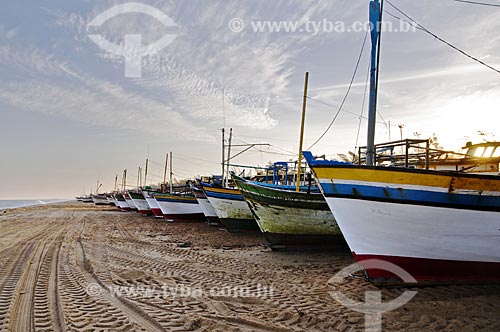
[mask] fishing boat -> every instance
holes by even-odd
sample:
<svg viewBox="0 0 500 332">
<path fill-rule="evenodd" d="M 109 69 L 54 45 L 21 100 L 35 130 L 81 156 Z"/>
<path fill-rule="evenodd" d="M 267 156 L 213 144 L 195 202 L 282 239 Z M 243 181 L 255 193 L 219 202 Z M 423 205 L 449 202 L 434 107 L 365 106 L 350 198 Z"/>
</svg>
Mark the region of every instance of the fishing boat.
<svg viewBox="0 0 500 332">
<path fill-rule="evenodd" d="M 153 213 L 148 204 L 144 196 L 143 195 L 142 191 L 138 190 L 137 191 L 133 190 L 129 190 L 128 193 L 133 203 L 136 207 L 138 212 L 143 215 L 153 215 Z"/>
<path fill-rule="evenodd" d="M 205 217 L 209 224 L 214 225 L 219 225 L 220 222 L 218 217 L 215 211 L 208 200 L 208 199 L 203 190 L 203 189 L 199 188 L 195 186 L 192 186 L 192 191 Z"/>
<path fill-rule="evenodd" d="M 81 201 L 84 203 L 93 203 L 93 200 L 91 195 L 86 195 L 81 197 Z"/>
<path fill-rule="evenodd" d="M 339 228 L 325 200 L 318 187 L 302 186 L 297 193 L 295 186 L 276 185 L 249 181 L 237 178 L 236 182 L 265 238 L 273 249 L 297 247 L 307 248 L 312 247 L 316 248 L 337 247 L 346 245 Z"/>
<path fill-rule="evenodd" d="M 306 151 L 304 155 L 320 186 L 327 202 L 357 262 L 364 267 L 368 277 L 374 279 L 394 279 L 395 275 L 382 269 L 369 268 L 363 263 L 370 259 L 376 259 L 395 264 L 408 272 L 419 282 L 460 282 L 467 281 L 500 280 L 500 179 L 498 175 L 480 174 L 452 171 L 436 171 L 424 169 L 376 165 L 375 135 L 376 103 L 378 80 L 378 57 L 380 30 L 373 28 L 371 33 L 372 43 L 372 55 L 366 165 L 355 165 L 341 162 L 316 160 L 311 153 Z M 378 0 L 371 0 L 370 5 L 370 19 L 372 27 L 380 27 L 383 10 Z"/>
<path fill-rule="evenodd" d="M 93 194 L 91 198 L 95 205 L 109 205 L 109 203 L 105 194 Z"/>
<path fill-rule="evenodd" d="M 113 195 L 109 193 L 105 193 L 106 199 L 108 201 L 108 205 L 112 205 L 115 206 L 115 202 L 112 196 Z"/>
<path fill-rule="evenodd" d="M 194 195 L 189 192 L 178 192 L 171 193 L 156 193 L 153 195 L 157 202 L 162 212 L 165 219 L 175 222 L 196 222 L 203 221 L 205 217 Z"/>
<path fill-rule="evenodd" d="M 123 194 L 117 192 L 117 193 L 114 194 L 115 200 L 116 198 L 117 206 L 118 208 L 123 211 L 130 211 L 130 207 L 128 203 L 126 201 L 123 195 Z"/>
<path fill-rule="evenodd" d="M 163 218 L 163 214 L 160 207 L 158 203 L 153 196 L 155 192 L 150 192 L 146 190 L 143 190 L 142 193 L 153 215 L 158 218 Z"/>
<path fill-rule="evenodd" d="M 173 186 L 173 153 L 170 151 L 169 193 L 155 193 L 153 196 L 157 202 L 163 214 L 165 219 L 175 222 L 194 222 L 203 221 L 205 218 L 199 204 L 191 190 L 191 182 L 187 181 L 184 186 Z"/>
<path fill-rule="evenodd" d="M 215 186 L 215 185 L 202 182 L 201 186 L 210 204 L 216 213 L 220 221 L 227 230 L 232 232 L 250 230 L 260 230 L 250 209 L 243 196 L 238 188 L 220 187 Z"/>
<path fill-rule="evenodd" d="M 124 192 L 123 195 L 124 198 L 129 207 L 129 210 L 132 211 L 137 211 L 138 209 L 136 205 L 134 203 L 128 192 Z"/>
</svg>

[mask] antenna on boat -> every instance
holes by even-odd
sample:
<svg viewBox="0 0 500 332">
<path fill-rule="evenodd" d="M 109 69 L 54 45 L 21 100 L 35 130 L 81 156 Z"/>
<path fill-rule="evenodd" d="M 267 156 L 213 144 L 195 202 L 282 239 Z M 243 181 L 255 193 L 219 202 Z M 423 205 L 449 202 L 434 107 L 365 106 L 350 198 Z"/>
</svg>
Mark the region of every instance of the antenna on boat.
<svg viewBox="0 0 500 332">
<path fill-rule="evenodd" d="M 230 132 L 228 144 L 228 154 L 226 172 L 226 179 L 225 186 L 228 187 L 229 181 L 229 169 L 231 156 L 230 158 L 231 151 L 232 135 L 232 128 L 230 128 Z"/>
<path fill-rule="evenodd" d="M 114 190 L 116 193 L 117 189 L 117 186 L 118 176 L 116 173 L 115 180 Z"/>
<path fill-rule="evenodd" d="M 173 174 L 173 161 L 172 152 L 170 152 L 170 179 L 169 183 L 170 187 L 170 193 L 172 196 L 173 192 L 173 186 L 172 182 Z"/>
<path fill-rule="evenodd" d="M 308 85 L 309 76 L 309 72 L 306 72 L 305 75 L 304 90 L 302 110 L 301 126 L 300 133 L 299 147 L 298 160 L 297 174 L 296 185 L 296 191 L 299 192 L 300 190 L 301 164 L 302 162 L 302 157 L 303 139 L 304 133 L 305 117 L 307 101 Z"/>
<path fill-rule="evenodd" d="M 379 75 L 380 52 L 381 36 L 381 25 L 383 9 L 383 0 L 371 0 L 369 13 L 372 45 L 371 52 L 370 86 L 369 108 L 368 115 L 368 132 L 367 139 L 366 162 L 367 166 L 373 166 L 375 163 L 375 132 L 376 120 L 377 98 Z"/>
</svg>

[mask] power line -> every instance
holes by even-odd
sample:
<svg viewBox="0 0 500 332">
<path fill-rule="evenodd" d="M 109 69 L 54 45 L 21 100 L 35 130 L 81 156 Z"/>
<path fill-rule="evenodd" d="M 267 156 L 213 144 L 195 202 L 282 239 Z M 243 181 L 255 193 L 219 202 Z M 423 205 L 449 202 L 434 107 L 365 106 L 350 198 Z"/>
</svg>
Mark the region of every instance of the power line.
<svg viewBox="0 0 500 332">
<path fill-rule="evenodd" d="M 351 80 L 347 91 L 343 99 L 339 109 L 330 123 L 326 129 L 323 133 L 308 149 L 309 150 L 317 144 L 328 132 L 329 131 L 336 120 L 342 109 L 348 97 L 354 81 L 357 73 L 362 56 L 363 55 L 366 42 L 368 34 L 368 32 L 366 32 L 364 37 L 362 46 Z"/>
<path fill-rule="evenodd" d="M 500 4 L 495 4 L 480 2 L 475 1 L 461 0 L 452 0 L 452 1 L 464 3 L 478 5 L 494 7 L 500 7 Z"/>
<path fill-rule="evenodd" d="M 500 70 L 493 67 L 489 65 L 477 58 L 469 54 L 457 47 L 438 36 L 427 29 L 420 24 L 412 18 L 397 7 L 388 0 L 387 1 L 387 3 L 397 11 L 408 19 L 412 22 L 417 25 L 418 28 L 423 31 L 432 36 L 436 39 L 447 45 L 465 56 L 490 69 L 494 71 L 499 74 L 500 74 Z"/>
</svg>

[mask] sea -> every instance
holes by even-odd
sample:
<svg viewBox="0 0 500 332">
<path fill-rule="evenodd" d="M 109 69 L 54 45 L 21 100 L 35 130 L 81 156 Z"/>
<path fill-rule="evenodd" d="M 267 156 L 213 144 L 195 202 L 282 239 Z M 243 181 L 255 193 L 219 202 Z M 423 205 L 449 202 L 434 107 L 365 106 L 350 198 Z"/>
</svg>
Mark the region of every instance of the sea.
<svg viewBox="0 0 500 332">
<path fill-rule="evenodd" d="M 68 201 L 68 199 L 32 199 L 30 200 L 0 200 L 0 210 L 4 210 L 6 209 L 23 207 L 48 204 Z"/>
</svg>

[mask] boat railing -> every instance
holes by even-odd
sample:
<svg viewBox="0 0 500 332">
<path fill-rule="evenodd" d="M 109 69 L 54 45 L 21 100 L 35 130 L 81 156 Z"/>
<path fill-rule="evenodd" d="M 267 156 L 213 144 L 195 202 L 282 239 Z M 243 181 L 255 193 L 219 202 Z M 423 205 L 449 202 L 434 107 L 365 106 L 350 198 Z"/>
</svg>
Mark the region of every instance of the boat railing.
<svg viewBox="0 0 500 332">
<path fill-rule="evenodd" d="M 460 153 L 439 149 L 431 147 L 431 141 L 428 139 L 406 139 L 378 144 L 375 145 L 375 155 L 376 165 L 383 166 L 387 166 L 411 168 L 417 167 L 426 169 L 430 168 L 431 163 L 438 161 L 444 163 L 455 163 L 462 159 L 467 155 Z M 361 165 L 366 163 L 366 153 L 367 147 L 359 147 L 357 164 Z"/>
</svg>

